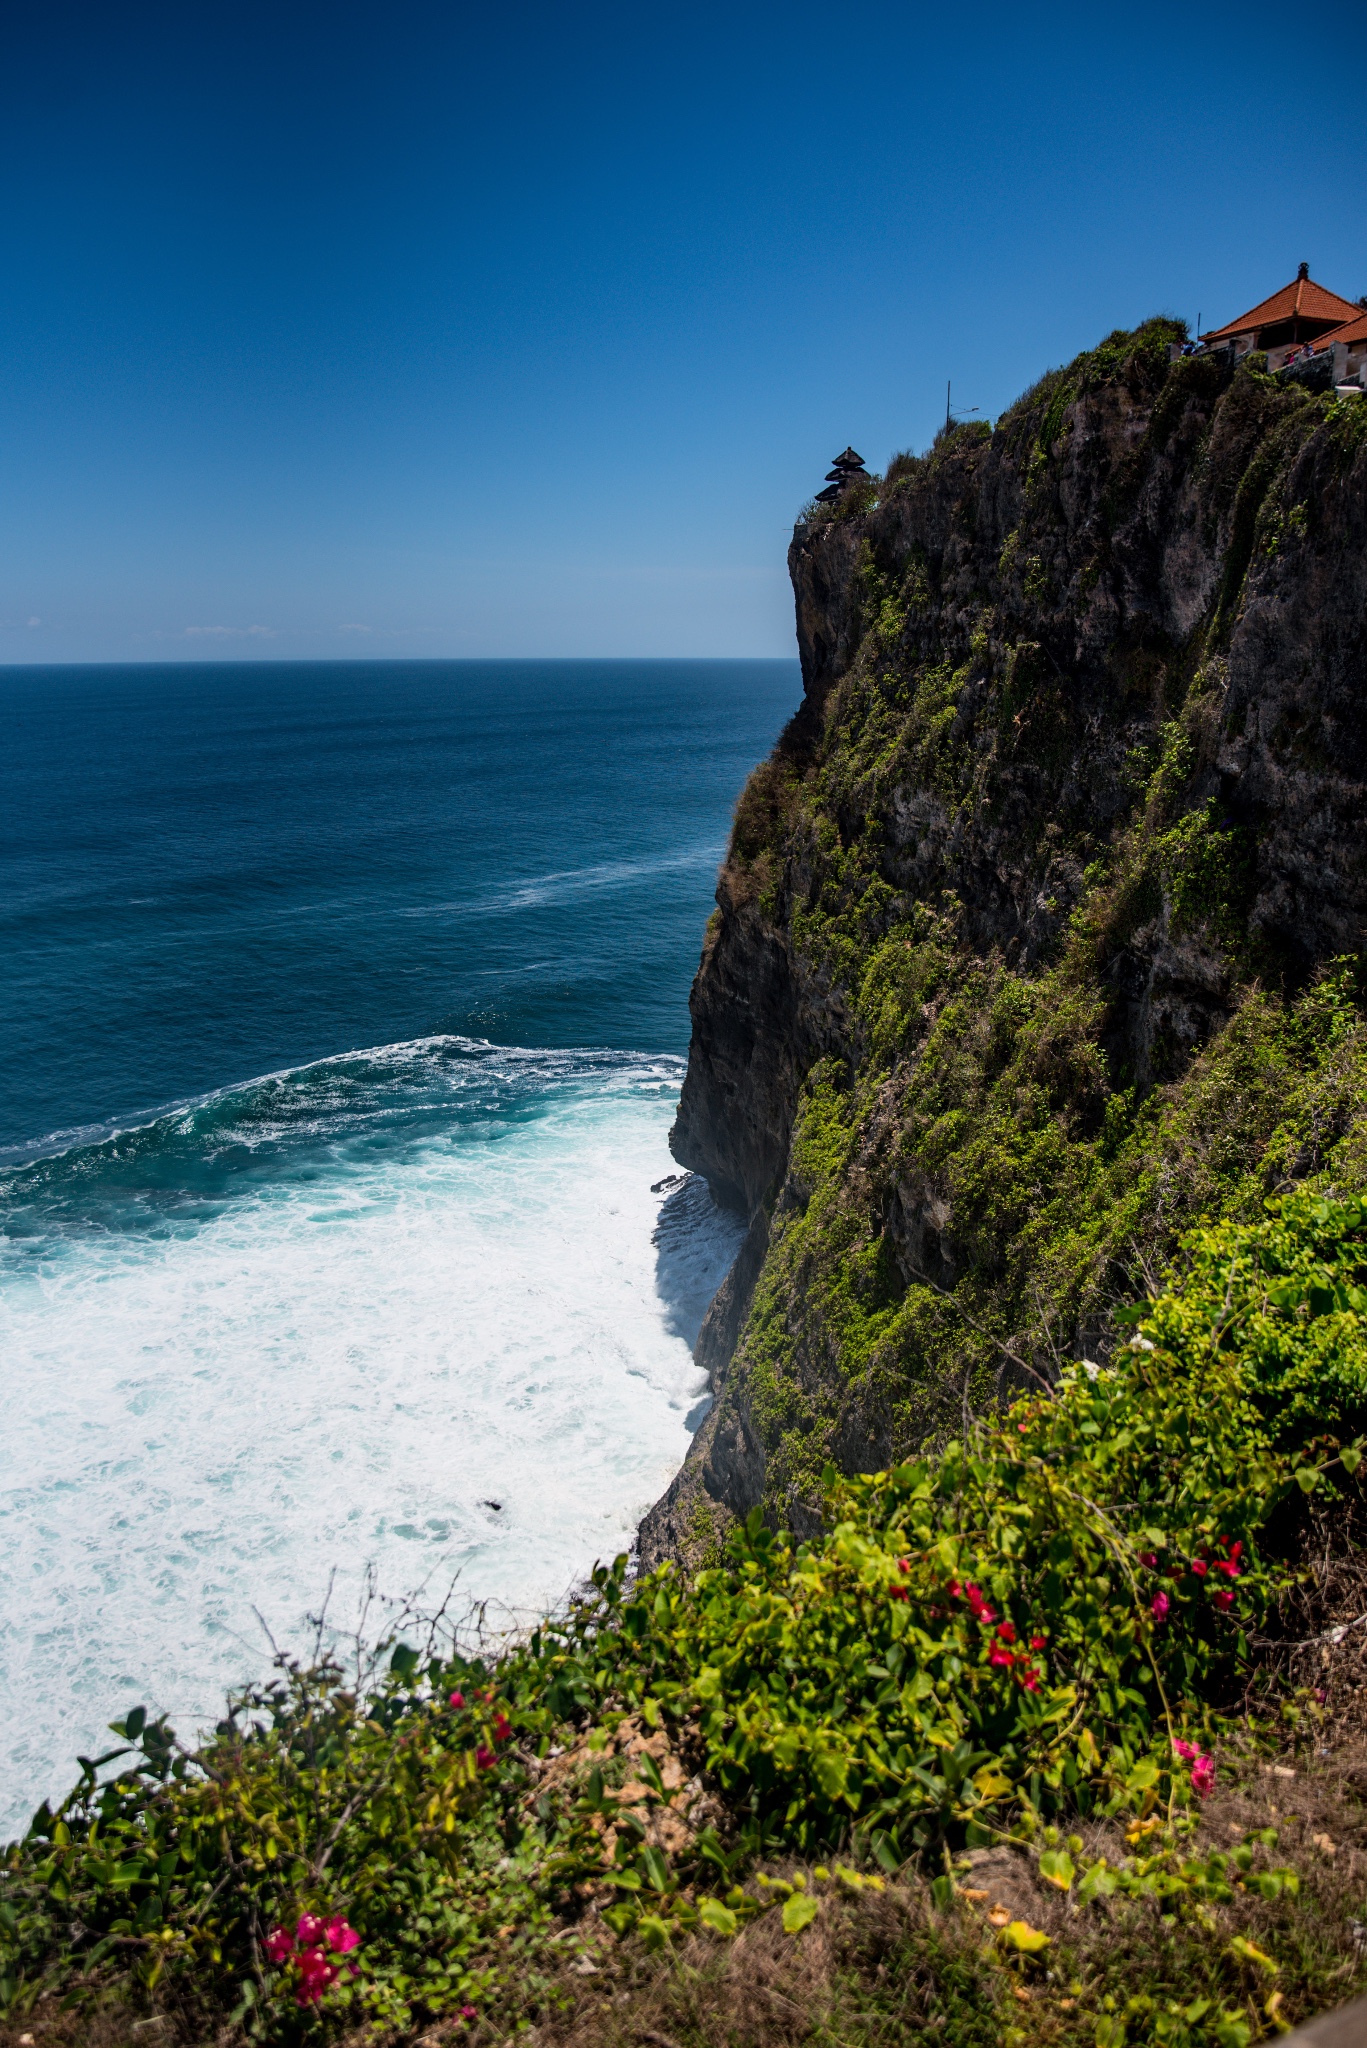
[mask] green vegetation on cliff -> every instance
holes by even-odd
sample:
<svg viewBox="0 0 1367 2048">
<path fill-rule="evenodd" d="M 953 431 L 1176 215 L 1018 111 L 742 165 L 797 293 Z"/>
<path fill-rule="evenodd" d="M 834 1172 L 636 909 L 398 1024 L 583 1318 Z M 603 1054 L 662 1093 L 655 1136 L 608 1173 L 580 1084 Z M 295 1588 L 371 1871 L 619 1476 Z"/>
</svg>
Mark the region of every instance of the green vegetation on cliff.
<svg viewBox="0 0 1367 2048">
<path fill-rule="evenodd" d="M 1110 338 L 1036 387 L 991 431 L 959 428 L 798 527 L 792 555 L 809 700 L 743 794 L 694 1001 L 695 1033 L 676 1146 L 681 1160 L 745 1195 L 767 1220 L 768 1246 L 719 1404 L 660 1545 L 700 1556 L 758 1499 L 772 1522 L 817 1529 L 826 1464 L 851 1472 L 892 1465 L 1079 1351 L 1110 1355 L 1110 1310 L 1147 1284 L 1198 1218 L 1256 1218 L 1266 1195 L 1298 1186 L 1352 1193 L 1367 1184 L 1367 1030 L 1359 952 L 1363 924 L 1360 531 L 1367 526 L 1367 408 L 1207 356 L 1169 362 L 1170 321 Z M 734 995 L 782 959 L 786 1002 L 739 1059 L 730 1035 Z M 770 1126 L 736 1169 L 747 1092 L 764 1095 Z"/>
<path fill-rule="evenodd" d="M 1249 1915 L 1296 1900 L 1302 1877 L 1257 1833 L 1217 1846 L 1196 1836 L 1220 1769 L 1221 1713 L 1261 1684 L 1257 1648 L 1297 1586 L 1296 1543 L 1314 1505 L 1353 1501 L 1367 1399 L 1367 1205 L 1300 1194 L 1273 1201 L 1259 1220 L 1192 1231 L 1173 1281 L 1130 1320 L 1133 1333 L 1111 1366 L 1077 1365 L 928 1457 L 877 1476 L 830 1483 L 827 1534 L 802 1546 L 749 1518 L 725 1563 L 686 1580 L 671 1566 L 630 1587 L 620 1558 L 569 1615 L 492 1662 L 402 1646 L 359 1694 L 326 1662 L 241 1699 L 210 1740 L 191 1751 L 138 1713 L 116 1728 L 121 1746 L 9 1852 L 0 1934 L 5 2007 L 28 2018 L 54 1995 L 79 2012 L 145 2007 L 192 2040 L 223 2026 L 260 2041 L 321 2038 L 361 2026 L 377 2039 L 446 2017 L 485 2039 L 570 2010 L 561 1942 L 611 1968 L 605 1949 L 731 1940 L 772 1912 L 797 1942 L 833 1893 L 861 1894 L 916 1858 L 940 1918 L 946 1983 L 977 1953 L 972 2007 L 988 2041 L 1012 2036 L 1002 2005 L 1055 1939 L 1024 1917 L 967 1940 L 961 1898 L 964 1851 L 1011 1843 L 1033 1882 L 1072 1900 L 1074 1960 L 1059 2039 L 1243 2044 L 1260 2031 L 1274 1977 L 1289 2011 L 1315 2002 L 1344 1930 L 1317 1904 L 1314 1943 Z M 1118 2007 L 1086 1930 L 1118 1909 L 1167 1917 L 1171 1955 L 1135 2008 Z M 1221 1939 L 1201 1964 L 1202 1998 L 1176 1977 L 1215 1931 Z"/>
</svg>

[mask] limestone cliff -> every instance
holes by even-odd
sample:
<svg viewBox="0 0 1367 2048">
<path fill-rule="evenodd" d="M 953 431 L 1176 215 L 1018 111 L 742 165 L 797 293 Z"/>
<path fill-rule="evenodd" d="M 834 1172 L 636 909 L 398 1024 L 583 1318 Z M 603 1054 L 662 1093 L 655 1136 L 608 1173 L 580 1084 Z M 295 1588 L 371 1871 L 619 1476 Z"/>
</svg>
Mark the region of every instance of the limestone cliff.
<svg viewBox="0 0 1367 2048">
<path fill-rule="evenodd" d="M 702 1554 L 754 1502 L 806 1529 L 819 1513 L 822 1465 L 877 1468 L 1079 1345 L 1105 1353 L 1110 1308 L 1150 1279 L 1179 1229 L 1201 1214 L 1251 1208 L 1291 1179 L 1362 1180 L 1367 1054 L 1356 965 L 1367 909 L 1362 797 L 1367 774 L 1367 399 L 1334 399 L 1211 355 L 1170 361 L 1171 325 L 1152 321 L 1049 375 L 991 430 L 962 426 L 798 523 L 789 555 L 805 690 L 803 709 L 743 793 L 691 1002 L 694 1032 L 673 1151 L 751 1218 L 750 1236 L 699 1340 L 718 1397 L 685 1469 L 642 1528 L 643 1557 Z"/>
</svg>

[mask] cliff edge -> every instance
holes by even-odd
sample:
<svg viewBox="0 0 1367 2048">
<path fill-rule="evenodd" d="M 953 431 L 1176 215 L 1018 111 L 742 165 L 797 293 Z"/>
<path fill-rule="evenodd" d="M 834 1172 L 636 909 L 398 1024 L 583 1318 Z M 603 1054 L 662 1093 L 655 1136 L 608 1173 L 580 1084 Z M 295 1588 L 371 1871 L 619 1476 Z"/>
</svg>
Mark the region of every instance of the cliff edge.
<svg viewBox="0 0 1367 2048">
<path fill-rule="evenodd" d="M 802 709 L 743 792 L 691 1001 L 693 1040 L 672 1150 L 751 1220 L 748 1238 L 698 1343 L 717 1397 L 681 1475 L 641 1527 L 642 1561 L 709 1555 L 731 1519 L 756 1505 L 807 1534 L 818 1525 L 822 1469 L 876 1470 L 1078 1350 L 1106 1355 L 1112 1304 L 1151 1283 L 1180 1231 L 1205 1214 L 1251 1214 L 1288 1184 L 1363 1185 L 1367 1045 L 1358 968 L 1367 904 L 1362 794 L 1367 776 L 1367 399 L 1320 397 L 1251 359 L 1171 358 L 1174 324 L 1153 320 L 1048 375 L 991 429 L 961 425 L 799 521 L 789 554 L 805 693 Z"/>
</svg>

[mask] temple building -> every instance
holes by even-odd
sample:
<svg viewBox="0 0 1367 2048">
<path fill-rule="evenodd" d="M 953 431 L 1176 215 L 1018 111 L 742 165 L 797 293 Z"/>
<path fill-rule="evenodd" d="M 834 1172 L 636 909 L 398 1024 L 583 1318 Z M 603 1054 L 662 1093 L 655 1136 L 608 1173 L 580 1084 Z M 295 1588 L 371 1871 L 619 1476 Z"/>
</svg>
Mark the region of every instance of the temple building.
<svg viewBox="0 0 1367 2048">
<path fill-rule="evenodd" d="M 1339 297 L 1311 279 L 1307 263 L 1300 263 L 1296 279 L 1234 321 L 1198 336 L 1205 348 L 1232 346 L 1237 357 L 1257 349 L 1267 352 L 1269 370 L 1279 370 L 1304 353 L 1317 353 L 1339 330 L 1362 323 L 1364 304 Z M 1362 353 L 1359 341 L 1354 354 Z"/>
<path fill-rule="evenodd" d="M 868 479 L 863 459 L 850 445 L 835 458 L 826 478 L 827 488 L 816 494 L 816 503 L 833 502 L 841 497 L 848 484 L 858 478 Z"/>
</svg>

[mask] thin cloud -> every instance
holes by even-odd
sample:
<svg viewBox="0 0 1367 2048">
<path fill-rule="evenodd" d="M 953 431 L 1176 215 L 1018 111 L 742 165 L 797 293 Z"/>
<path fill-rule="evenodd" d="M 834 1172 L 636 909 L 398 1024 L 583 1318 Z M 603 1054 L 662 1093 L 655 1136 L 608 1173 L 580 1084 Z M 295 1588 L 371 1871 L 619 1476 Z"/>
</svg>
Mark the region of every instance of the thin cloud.
<svg viewBox="0 0 1367 2048">
<path fill-rule="evenodd" d="M 28 627 L 33 628 L 41 626 L 42 620 L 37 616 L 31 616 L 27 622 Z"/>
<path fill-rule="evenodd" d="M 184 637 L 212 637 L 217 638 L 240 637 L 253 637 L 272 638 L 277 637 L 276 629 L 263 625 L 255 624 L 245 628 L 222 625 L 188 625 L 184 630 Z"/>
<path fill-rule="evenodd" d="M 358 622 L 342 623 L 339 629 L 345 633 L 352 633 L 371 634 L 372 628 L 367 624 Z"/>
</svg>

